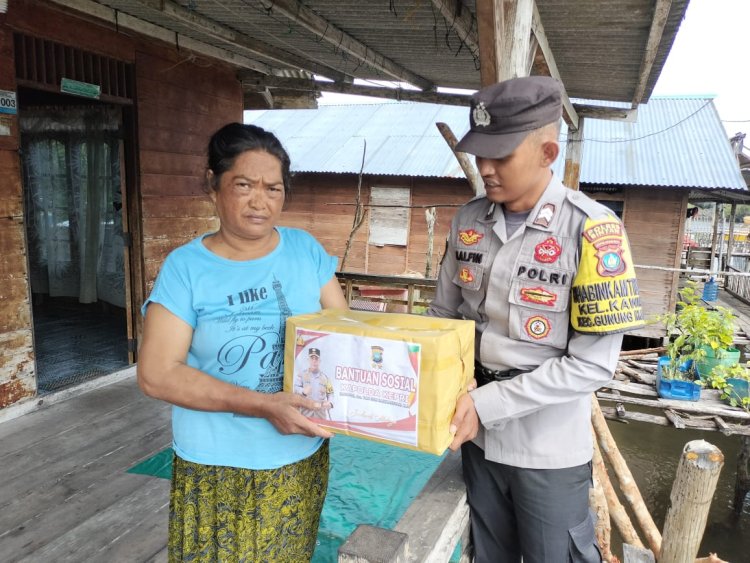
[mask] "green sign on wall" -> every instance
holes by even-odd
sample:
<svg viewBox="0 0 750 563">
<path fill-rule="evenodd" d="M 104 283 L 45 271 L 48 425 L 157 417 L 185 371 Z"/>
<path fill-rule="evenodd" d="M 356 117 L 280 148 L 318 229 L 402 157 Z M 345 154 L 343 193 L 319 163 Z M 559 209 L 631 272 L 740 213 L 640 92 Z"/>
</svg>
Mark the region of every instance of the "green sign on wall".
<svg viewBox="0 0 750 563">
<path fill-rule="evenodd" d="M 88 83 L 78 81 L 66 78 L 62 78 L 61 82 L 60 91 L 64 93 L 75 95 L 88 98 L 99 99 L 101 92 L 101 88 L 99 85 Z"/>
</svg>

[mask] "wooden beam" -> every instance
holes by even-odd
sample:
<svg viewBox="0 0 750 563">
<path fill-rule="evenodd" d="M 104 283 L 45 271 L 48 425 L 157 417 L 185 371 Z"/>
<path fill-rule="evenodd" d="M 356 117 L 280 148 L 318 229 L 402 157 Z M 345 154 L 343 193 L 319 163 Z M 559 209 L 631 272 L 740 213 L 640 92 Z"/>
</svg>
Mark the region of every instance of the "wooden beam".
<svg viewBox="0 0 750 563">
<path fill-rule="evenodd" d="M 307 29 L 321 39 L 326 41 L 360 61 L 381 71 L 396 80 L 406 82 L 424 90 L 431 90 L 436 87 L 432 82 L 414 73 L 370 48 L 345 32 L 297 0 L 274 0 L 271 4 L 273 10 L 282 14 L 296 23 Z"/>
<path fill-rule="evenodd" d="M 638 104 L 642 102 L 659 48 L 664 30 L 672 4 L 672 0 L 656 0 L 653 17 L 645 50 L 641 65 L 638 82 L 634 94 L 632 101 L 632 107 L 637 108 Z"/>
<path fill-rule="evenodd" d="M 539 13 L 536 4 L 534 4 L 532 18 L 532 31 L 538 42 L 538 48 L 545 62 L 549 75 L 557 79 L 564 84 L 558 69 L 551 49 L 549 45 Z M 568 126 L 573 130 L 577 130 L 579 117 L 573 106 L 566 91 L 563 91 L 563 117 Z"/>
<path fill-rule="evenodd" d="M 499 67 L 502 56 L 504 25 L 504 0 L 476 0 L 476 15 L 478 23 L 478 39 L 480 51 L 480 70 L 481 86 L 484 87 L 499 81 L 500 71 Z"/>
<path fill-rule="evenodd" d="M 587 117 L 595 119 L 602 119 L 632 123 L 636 122 L 638 109 L 621 108 L 608 106 L 599 106 L 584 104 L 579 104 L 575 103 L 571 104 L 577 113 L 579 118 Z"/>
<path fill-rule="evenodd" d="M 309 90 L 320 91 L 317 85 L 323 82 L 317 82 L 312 78 L 307 79 L 303 78 L 290 78 L 275 76 L 271 76 L 251 71 L 241 71 L 237 73 L 237 78 L 241 83 L 242 87 L 245 92 L 260 92 L 270 88 L 282 88 L 292 90 Z"/>
<path fill-rule="evenodd" d="M 261 56 L 292 68 L 305 70 L 311 73 L 319 74 L 335 80 L 344 80 L 347 76 L 346 74 L 323 64 L 301 57 L 296 56 L 257 39 L 231 29 L 184 7 L 171 0 L 135 0 L 140 4 L 159 12 L 165 16 L 200 32 L 204 33 L 241 51 L 248 56 Z"/>
<path fill-rule="evenodd" d="M 148 37 L 173 44 L 178 40 L 180 47 L 208 57 L 228 63 L 238 67 L 268 74 L 272 73 L 272 68 L 268 65 L 233 52 L 227 51 L 184 36 L 179 36 L 167 29 L 134 17 L 91 0 L 51 0 L 55 3 L 104 21 L 116 28 L 127 29 Z"/>
<path fill-rule="evenodd" d="M 582 158 L 583 142 L 584 119 L 579 119 L 579 126 L 577 130 L 571 130 L 569 127 L 567 138 L 565 156 L 565 163 L 563 184 L 573 190 L 578 190 L 580 182 L 580 170 Z"/>
<path fill-rule="evenodd" d="M 480 51 L 477 30 L 477 22 L 474 16 L 463 4 L 460 0 L 432 0 L 433 5 L 438 8 L 441 14 L 447 21 L 450 29 L 454 30 L 459 38 L 475 57 L 479 57 Z"/>
<path fill-rule="evenodd" d="M 458 142 L 450 127 L 446 123 L 438 122 L 435 124 L 456 158 L 466 177 L 470 184 L 475 195 L 478 196 L 486 194 L 484 184 L 479 175 L 477 170 L 474 166 L 466 153 L 456 151 L 455 148 Z"/>
<path fill-rule="evenodd" d="M 265 87 L 272 88 L 280 88 L 341 93 L 391 99 L 402 101 L 412 101 L 469 107 L 470 103 L 470 95 L 462 94 L 435 92 L 428 92 L 385 87 L 367 86 L 340 82 L 314 81 L 298 78 L 287 78 L 263 75 L 255 72 L 239 71 L 238 78 L 242 84 L 244 90 L 249 93 L 261 90 Z"/>
<path fill-rule="evenodd" d="M 498 75 L 500 81 L 528 75 L 529 69 L 529 57 L 533 11 L 535 6 L 534 0 L 514 0 L 505 2 L 504 25 L 502 56 L 499 62 L 499 68 Z"/>
</svg>

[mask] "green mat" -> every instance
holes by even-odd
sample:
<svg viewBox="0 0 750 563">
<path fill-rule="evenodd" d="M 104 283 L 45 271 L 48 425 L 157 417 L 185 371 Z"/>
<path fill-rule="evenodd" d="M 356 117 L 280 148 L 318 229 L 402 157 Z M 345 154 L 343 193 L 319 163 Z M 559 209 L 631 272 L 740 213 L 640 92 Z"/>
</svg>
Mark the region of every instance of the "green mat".
<svg viewBox="0 0 750 563">
<path fill-rule="evenodd" d="M 360 523 L 392 529 L 441 462 L 441 457 L 341 435 L 337 435 L 330 443 L 330 469 L 329 486 L 322 514 L 316 549 L 311 563 L 328 563 L 337 561 L 337 549 Z M 129 469 L 128 473 L 136 473 L 171 479 L 172 449 L 168 448 Z M 458 561 L 458 546 L 451 561 Z"/>
<path fill-rule="evenodd" d="M 127 470 L 128 473 L 143 474 L 171 480 L 172 470 L 172 462 L 173 452 L 172 448 L 167 448 Z"/>
</svg>

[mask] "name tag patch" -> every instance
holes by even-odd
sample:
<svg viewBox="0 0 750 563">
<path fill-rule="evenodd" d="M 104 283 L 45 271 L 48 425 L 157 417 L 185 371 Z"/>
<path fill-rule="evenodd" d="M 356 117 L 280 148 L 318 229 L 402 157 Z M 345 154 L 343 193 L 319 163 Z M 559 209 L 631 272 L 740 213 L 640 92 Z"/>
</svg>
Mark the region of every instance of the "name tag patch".
<svg viewBox="0 0 750 563">
<path fill-rule="evenodd" d="M 555 285 L 567 285 L 569 278 L 569 273 L 553 272 L 540 267 L 528 267 L 524 265 L 518 266 L 517 277 L 532 280 L 537 280 Z"/>
<path fill-rule="evenodd" d="M 462 262 L 468 262 L 476 264 L 481 264 L 483 260 L 484 253 L 480 252 L 461 250 L 456 250 L 455 254 L 456 256 L 456 260 Z"/>
</svg>

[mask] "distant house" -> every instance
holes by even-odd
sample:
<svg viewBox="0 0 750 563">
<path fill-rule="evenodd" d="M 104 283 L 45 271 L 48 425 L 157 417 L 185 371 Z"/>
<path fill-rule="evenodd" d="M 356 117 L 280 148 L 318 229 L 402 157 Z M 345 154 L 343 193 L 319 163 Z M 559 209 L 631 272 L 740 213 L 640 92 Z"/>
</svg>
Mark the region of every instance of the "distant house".
<svg viewBox="0 0 750 563">
<path fill-rule="evenodd" d="M 342 256 L 352 228 L 359 174 L 362 169 L 361 200 L 372 205 L 364 223 L 354 236 L 345 271 L 392 275 L 416 272 L 424 275 L 427 262 L 427 227 L 424 210 L 426 206 L 438 206 L 431 264 L 438 264 L 444 248 L 445 237 L 456 208 L 474 196 L 457 162 L 434 123 L 446 122 L 458 138 L 469 128 L 467 108 L 427 104 L 393 103 L 370 105 L 323 106 L 315 110 L 270 110 L 246 112 L 246 121 L 274 131 L 289 150 L 295 175 L 293 196 L 282 219 L 286 224 L 302 227 L 314 234 L 332 254 Z M 636 265 L 678 268 L 688 199 L 700 191 L 705 198 L 727 202 L 748 200 L 748 191 L 711 98 L 654 98 L 646 105 L 639 106 L 636 123 L 586 119 L 580 188 L 611 208 L 626 224 Z M 675 272 L 638 268 L 638 276 L 646 315 L 662 313 L 674 306 L 678 276 Z M 659 327 L 648 327 L 637 334 L 644 336 L 662 336 Z M 565 158 L 561 155 L 553 169 L 561 176 Z"/>
</svg>

